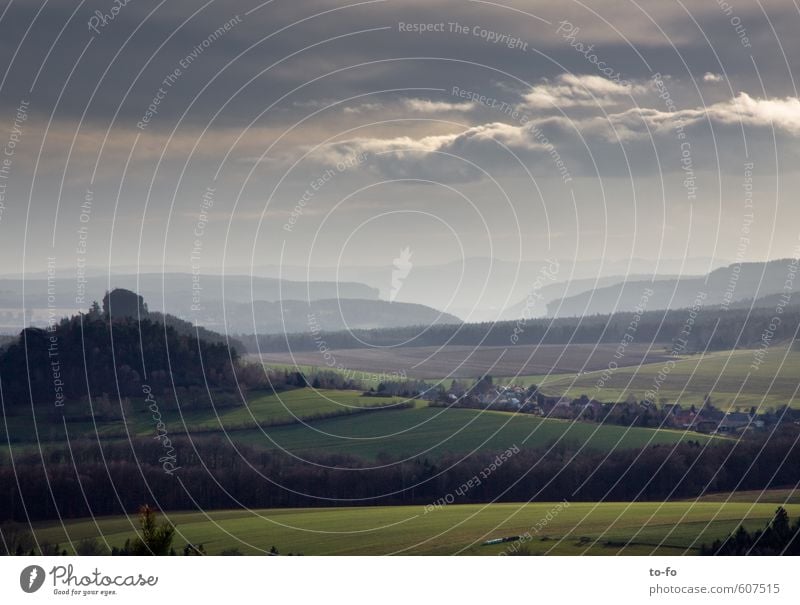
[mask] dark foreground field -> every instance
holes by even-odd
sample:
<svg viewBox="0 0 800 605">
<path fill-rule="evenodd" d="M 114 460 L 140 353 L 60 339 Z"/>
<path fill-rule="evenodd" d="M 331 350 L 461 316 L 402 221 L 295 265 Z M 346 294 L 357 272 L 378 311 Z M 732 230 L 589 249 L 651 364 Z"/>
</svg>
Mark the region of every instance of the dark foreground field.
<svg viewBox="0 0 800 605">
<path fill-rule="evenodd" d="M 405 372 L 408 376 L 427 379 L 440 378 L 476 378 L 488 373 L 497 376 L 562 374 L 605 369 L 612 360 L 620 366 L 637 366 L 642 363 L 654 363 L 667 359 L 665 345 L 627 345 L 623 359 L 615 359 L 616 344 L 573 344 L 568 345 L 510 346 L 506 347 L 488 346 L 403 347 L 335 350 L 324 353 L 317 351 L 290 353 L 265 353 L 259 357 L 264 363 L 322 367 L 337 366 L 358 371 L 389 374 Z"/>
<path fill-rule="evenodd" d="M 425 506 L 318 509 L 278 509 L 247 511 L 214 511 L 206 513 L 171 513 L 167 516 L 177 529 L 174 545 L 178 551 L 187 543 L 202 543 L 207 553 L 218 554 L 236 548 L 240 554 L 266 554 L 273 545 L 281 554 L 334 555 L 435 554 L 496 555 L 522 549 L 530 554 L 565 555 L 696 555 L 701 545 L 726 536 L 742 522 L 749 529 L 763 528 L 783 501 L 778 493 L 775 503 L 761 501 L 757 504 L 738 502 L 554 503 L 470 505 L 452 505 L 426 512 Z M 36 528 L 36 537 L 41 543 L 58 544 L 70 552 L 79 540 L 100 536 L 101 544 L 118 547 L 135 534 L 136 518 L 112 517 L 42 524 Z M 518 542 L 487 546 L 481 544 L 488 540 L 508 536 L 522 536 Z M 800 513 L 800 504 L 785 506 L 792 517 Z"/>
</svg>

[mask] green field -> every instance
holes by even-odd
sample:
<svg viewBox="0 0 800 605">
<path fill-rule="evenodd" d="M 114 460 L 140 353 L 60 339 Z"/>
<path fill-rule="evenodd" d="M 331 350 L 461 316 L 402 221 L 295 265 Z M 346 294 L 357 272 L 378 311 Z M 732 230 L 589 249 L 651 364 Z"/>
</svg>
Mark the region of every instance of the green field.
<svg viewBox="0 0 800 605">
<path fill-rule="evenodd" d="M 383 452 L 394 456 L 433 455 L 449 452 L 465 453 L 475 450 L 502 450 L 514 445 L 521 447 L 548 446 L 556 441 L 571 446 L 585 445 L 587 449 L 606 451 L 614 449 L 640 448 L 650 444 L 676 443 L 682 440 L 706 443 L 711 437 L 694 433 L 685 434 L 681 431 L 634 428 L 541 418 L 526 414 L 446 408 L 418 408 L 386 411 L 318 421 L 311 426 L 297 425 L 273 427 L 262 430 L 247 430 L 230 432 L 231 438 L 238 442 L 267 447 L 280 447 L 295 453 L 310 453 L 314 451 L 347 454 L 365 458 L 374 458 Z"/>
<path fill-rule="evenodd" d="M 192 408 L 179 410 L 161 403 L 159 409 L 162 419 L 173 432 L 187 431 L 192 433 L 224 430 L 228 431 L 302 421 L 309 421 L 322 417 L 352 414 L 366 408 L 393 407 L 404 400 L 397 398 L 363 396 L 360 391 L 329 390 L 305 388 L 276 393 L 253 392 L 248 394 L 248 405 L 242 405 L 200 409 Z M 98 420 L 96 429 L 91 417 L 88 404 L 71 403 L 66 406 L 66 429 L 71 438 L 98 434 L 106 438 L 124 438 L 129 430 L 131 435 L 148 436 L 155 430 L 153 416 L 143 400 L 132 400 L 129 413 L 125 420 Z M 15 443 L 35 443 L 37 434 L 39 442 L 62 441 L 65 437 L 64 423 L 59 419 L 55 422 L 43 414 L 37 418 L 37 425 L 34 429 L 29 410 L 4 417 L 9 433 Z M 4 434 L 6 430 L 0 417 L 0 433 Z"/>
<path fill-rule="evenodd" d="M 679 402 L 700 405 L 707 393 L 716 407 L 727 410 L 748 410 L 752 405 L 767 410 L 788 404 L 792 407 L 800 407 L 800 398 L 796 393 L 800 384 L 800 351 L 787 351 L 785 344 L 768 349 L 759 370 L 751 370 L 754 359 L 754 350 L 719 351 L 676 358 L 676 365 L 667 372 L 667 377 L 658 390 L 659 402 Z M 655 378 L 665 367 L 664 361 L 637 365 L 644 354 L 637 350 L 630 365 L 616 369 L 598 390 L 598 382 L 604 370 L 595 368 L 579 374 L 566 370 L 569 364 L 556 366 L 550 373 L 528 374 L 501 376 L 503 367 L 495 367 L 495 384 L 540 385 L 546 394 L 578 397 L 583 394 L 608 402 L 624 401 L 630 394 L 641 400 L 647 391 L 655 388 Z M 448 386 L 451 379 L 431 378 L 431 376 L 445 376 L 447 372 L 438 368 L 430 368 L 421 373 L 409 370 L 409 376 L 427 376 L 430 383 L 442 382 Z M 653 354 L 664 354 L 664 345 L 656 345 Z M 395 367 L 388 360 L 386 372 Z M 373 376 L 359 370 L 358 375 Z"/>
<path fill-rule="evenodd" d="M 701 405 L 705 395 L 710 394 L 713 405 L 724 410 L 740 408 L 747 411 L 752 406 L 766 410 L 785 405 L 800 407 L 800 398 L 796 393 L 800 384 L 800 351 L 787 351 L 785 345 L 768 350 L 759 370 L 750 370 L 755 355 L 753 350 L 724 351 L 686 357 L 678 359 L 658 391 L 659 401 Z M 596 387 L 601 376 L 601 371 L 588 372 L 578 376 L 572 374 L 525 376 L 512 380 L 517 384 L 539 384 L 547 394 L 575 397 L 585 394 L 603 401 L 624 401 L 631 393 L 638 399 L 644 398 L 646 392 L 654 387 L 656 376 L 665 368 L 663 362 L 633 367 L 621 367 L 611 374 L 599 391 Z"/>
<path fill-rule="evenodd" d="M 287 509 L 248 511 L 216 511 L 205 513 L 170 513 L 167 518 L 178 528 L 173 545 L 180 550 L 186 542 L 203 544 L 208 554 L 217 554 L 226 549 L 236 548 L 244 554 L 264 554 L 274 545 L 282 554 L 328 555 L 443 554 L 494 555 L 507 551 L 510 545 L 481 546 L 485 540 L 507 536 L 527 536 L 522 545 L 533 554 L 570 555 L 646 555 L 650 554 L 669 555 L 696 554 L 700 545 L 727 536 L 744 518 L 747 529 L 763 527 L 775 511 L 775 504 L 691 502 L 649 503 L 594 503 L 575 502 L 559 509 L 557 503 L 469 505 L 452 505 L 427 513 L 422 506 L 318 509 Z M 135 534 L 136 518 L 114 517 L 98 519 L 39 524 L 35 533 L 40 543 L 57 544 L 71 552 L 71 544 L 85 538 L 101 536 L 112 546 L 119 546 Z M 800 514 L 800 505 L 786 507 L 792 518 Z"/>
<path fill-rule="evenodd" d="M 753 502 L 766 503 L 789 504 L 800 504 L 800 488 L 787 487 L 782 489 L 758 490 L 749 490 L 730 493 L 714 493 L 703 496 L 697 500 L 707 502 Z"/>
<path fill-rule="evenodd" d="M 456 408 L 431 408 L 421 401 L 415 401 L 412 408 L 395 408 L 404 400 L 397 398 L 364 397 L 357 391 L 318 391 L 307 388 L 276 394 L 250 396 L 249 406 L 183 411 L 161 409 L 162 418 L 171 435 L 226 433 L 234 442 L 270 449 L 282 449 L 301 455 L 324 453 L 346 454 L 366 459 L 375 459 L 384 454 L 394 457 L 503 450 L 513 445 L 521 447 L 540 447 L 558 443 L 572 447 L 585 446 L 587 450 L 606 451 L 685 441 L 705 442 L 720 438 L 674 430 L 635 428 L 542 418 L 526 414 Z M 126 430 L 136 436 L 153 436 L 155 429 L 152 413 L 140 402 L 134 402 L 128 421 L 98 421 L 97 432 L 107 441 L 128 439 Z M 54 445 L 81 437 L 94 438 L 95 430 L 92 420 L 78 416 L 64 422 L 42 419 L 38 425 L 39 443 Z M 36 447 L 37 439 L 29 416 L 19 415 L 5 418 L 16 449 L 23 450 Z M 369 413 L 356 413 L 366 408 L 374 408 Z"/>
<path fill-rule="evenodd" d="M 308 421 L 318 417 L 332 415 L 346 415 L 368 407 L 394 406 L 403 399 L 393 398 L 363 396 L 360 391 L 329 390 L 304 388 L 278 393 L 255 393 L 248 395 L 248 405 L 219 409 L 216 414 L 207 410 L 194 410 L 183 413 L 183 419 L 189 431 L 226 429 L 230 430 L 247 426 L 262 425 L 272 425 L 300 420 Z M 147 419 L 137 420 L 141 429 L 150 430 Z"/>
</svg>

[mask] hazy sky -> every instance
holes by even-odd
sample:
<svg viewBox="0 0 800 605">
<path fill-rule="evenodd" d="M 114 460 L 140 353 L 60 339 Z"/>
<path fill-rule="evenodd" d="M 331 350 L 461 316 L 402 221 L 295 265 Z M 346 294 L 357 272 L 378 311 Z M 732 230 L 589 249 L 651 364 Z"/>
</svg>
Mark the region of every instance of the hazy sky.
<svg viewBox="0 0 800 605">
<path fill-rule="evenodd" d="M 762 259 L 793 255 L 798 242 L 800 102 L 796 85 L 800 16 L 793 1 L 674 2 L 669 0 L 577 2 L 288 1 L 50 2 L 9 1 L 0 10 L 0 146 L 0 237 L 5 273 L 45 270 L 50 256 L 65 278 L 81 265 L 169 265 L 204 271 L 284 262 L 302 265 L 389 265 L 408 246 L 415 263 L 426 264 L 492 255 L 506 260 L 691 257 Z"/>
</svg>

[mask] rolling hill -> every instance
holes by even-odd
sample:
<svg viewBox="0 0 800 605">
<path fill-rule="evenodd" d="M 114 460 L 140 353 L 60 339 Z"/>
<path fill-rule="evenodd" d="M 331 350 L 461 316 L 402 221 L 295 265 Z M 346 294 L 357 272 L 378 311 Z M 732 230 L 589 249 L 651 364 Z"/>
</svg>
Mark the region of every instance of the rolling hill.
<svg viewBox="0 0 800 605">
<path fill-rule="evenodd" d="M 700 292 L 706 293 L 705 305 L 727 305 L 738 300 L 757 298 L 783 292 L 792 259 L 782 259 L 763 263 L 744 263 L 714 270 L 706 276 L 698 277 L 694 276 L 654 281 L 650 280 L 628 281 L 587 291 L 576 295 L 551 301 L 547 306 L 548 317 L 564 317 L 603 314 L 634 310 L 639 303 L 645 290 L 651 289 L 655 292 L 650 296 L 647 308 L 651 310 L 690 308 Z"/>
<path fill-rule="evenodd" d="M 419 326 L 424 327 L 443 324 L 460 324 L 461 320 L 454 316 L 424 305 L 377 300 L 334 298 L 309 301 L 302 300 L 284 300 L 276 302 L 260 301 L 229 305 L 227 311 L 227 331 L 235 333 L 246 333 L 273 334 L 323 332 Z"/>
<path fill-rule="evenodd" d="M 444 453 L 465 454 L 475 451 L 499 451 L 512 447 L 547 447 L 557 443 L 567 447 L 583 447 L 590 451 L 610 452 L 614 450 L 637 449 L 652 445 L 691 442 L 706 443 L 717 439 L 705 435 L 670 430 L 595 424 L 542 418 L 526 414 L 454 408 L 415 408 L 339 417 L 319 421 L 310 426 L 295 424 L 260 430 L 243 430 L 228 433 L 239 443 L 288 451 L 301 456 L 319 451 L 349 455 L 368 460 L 375 460 L 387 454 L 393 457 L 426 456 L 434 458 Z"/>
<path fill-rule="evenodd" d="M 752 405 L 765 411 L 783 406 L 800 407 L 800 379 L 796 370 L 800 365 L 800 351 L 787 349 L 788 345 L 784 344 L 770 349 L 763 358 L 758 370 L 753 370 L 754 350 L 723 351 L 690 356 L 675 360 L 675 365 L 667 372 L 658 390 L 658 400 L 700 405 L 707 394 L 714 405 L 724 410 L 740 408 L 747 411 Z M 548 393 L 578 397 L 587 392 L 602 400 L 624 400 L 630 394 L 640 398 L 656 384 L 656 378 L 664 369 L 664 363 L 652 363 L 634 367 L 621 367 L 604 380 L 602 389 L 596 390 L 599 373 L 589 372 L 582 375 L 532 376 L 527 380 L 542 385 Z"/>
</svg>

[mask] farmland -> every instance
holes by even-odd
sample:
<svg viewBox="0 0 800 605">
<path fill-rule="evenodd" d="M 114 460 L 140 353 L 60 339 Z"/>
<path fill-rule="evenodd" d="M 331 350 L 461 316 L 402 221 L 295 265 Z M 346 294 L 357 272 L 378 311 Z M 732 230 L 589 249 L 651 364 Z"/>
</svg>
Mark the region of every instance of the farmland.
<svg viewBox="0 0 800 605">
<path fill-rule="evenodd" d="M 408 376 L 440 381 L 447 387 L 451 378 L 475 378 L 487 373 L 492 374 L 497 384 L 539 385 L 547 395 L 577 397 L 584 394 L 603 401 L 623 401 L 631 395 L 641 400 L 650 389 L 657 390 L 658 403 L 678 402 L 700 405 L 707 394 L 716 407 L 726 410 L 760 408 L 764 411 L 785 405 L 800 407 L 797 391 L 800 386 L 800 351 L 788 349 L 786 345 L 776 346 L 767 351 L 758 369 L 754 369 L 755 350 L 748 349 L 713 352 L 675 357 L 660 387 L 656 388 L 658 373 L 663 373 L 669 359 L 662 345 L 654 345 L 648 354 L 645 347 L 629 345 L 622 360 L 613 359 L 614 347 L 601 344 L 593 354 L 589 345 L 543 345 L 537 349 L 530 347 L 446 347 L 440 352 L 427 347 L 374 350 L 360 349 L 335 351 L 337 362 L 363 373 L 358 375 L 370 378 L 364 386 L 373 386 L 376 378 L 404 370 Z M 295 354 L 296 359 L 309 363 L 315 360 L 315 353 Z M 264 356 L 266 364 L 271 359 L 286 359 L 285 354 L 269 354 Z M 620 366 L 610 372 L 606 371 L 611 360 Z"/>
<path fill-rule="evenodd" d="M 488 373 L 496 376 L 539 375 L 551 373 L 570 373 L 604 369 L 614 358 L 617 345 L 603 344 L 573 344 L 568 345 L 512 346 L 478 346 L 410 347 L 347 349 L 330 351 L 330 357 L 323 357 L 321 352 L 267 353 L 254 357 L 266 364 L 293 364 L 326 367 L 326 363 L 357 371 L 388 375 L 404 373 L 410 377 L 427 379 L 446 378 L 477 378 Z M 619 365 L 633 365 L 663 361 L 666 357 L 664 345 L 653 345 L 650 351 L 648 346 L 631 344 L 626 350 L 626 356 Z"/>
<path fill-rule="evenodd" d="M 350 455 L 372 460 L 382 455 L 398 457 L 501 450 L 514 445 L 521 447 L 549 446 L 554 443 L 600 451 L 643 447 L 653 444 L 676 443 L 689 440 L 705 443 L 712 437 L 674 430 L 660 430 L 540 418 L 527 414 L 452 408 L 430 408 L 418 401 L 413 408 L 391 409 L 403 399 L 363 397 L 354 392 L 316 392 L 311 389 L 300 389 L 277 395 L 265 395 L 254 398 L 248 407 L 213 410 L 195 410 L 183 413 L 183 421 L 177 411 L 164 411 L 163 418 L 175 431 L 193 434 L 225 434 L 233 441 L 266 449 L 282 449 L 297 454 L 312 454 L 320 451 Z M 67 438 L 95 435 L 91 420 L 74 420 L 66 426 L 53 424 L 40 428 L 39 442 L 56 445 Z M 31 447 L 36 443 L 33 428 L 20 417 L 5 418 L 19 448 Z M 130 435 L 146 436 L 154 434 L 152 419 L 147 410 L 140 410 L 127 419 Z M 126 439 L 126 429 L 121 421 L 98 424 L 97 432 L 107 440 Z M 363 407 L 389 406 L 367 414 L 354 414 L 358 405 Z"/>
<path fill-rule="evenodd" d="M 573 502 L 569 503 L 537 503 L 446 506 L 427 513 L 424 506 L 315 509 L 276 509 L 169 513 L 166 517 L 177 529 L 174 545 L 179 550 L 185 543 L 202 544 L 209 554 L 220 554 L 223 550 L 236 549 L 243 554 L 266 554 L 273 545 L 281 554 L 342 555 L 425 554 L 497 555 L 509 551 L 510 544 L 482 546 L 484 541 L 505 536 L 525 536 L 518 546 L 534 554 L 567 555 L 672 555 L 697 554 L 700 545 L 725 536 L 743 522 L 748 529 L 763 527 L 774 513 L 776 505 L 772 503 L 665 502 L 605 503 Z M 110 546 L 119 546 L 134 535 L 135 517 L 107 517 L 94 520 L 71 520 L 61 524 L 50 522 L 37 525 L 35 533 L 40 543 L 58 544 L 70 552 L 73 544 L 83 539 L 100 536 Z M 800 505 L 786 506 L 792 518 L 800 514 Z"/>
<path fill-rule="evenodd" d="M 800 504 L 800 488 L 796 487 L 789 487 L 765 490 L 747 490 L 735 492 L 712 493 L 702 496 L 697 500 L 705 502 L 730 502 L 777 503 L 782 505 L 789 504 Z"/>
<path fill-rule="evenodd" d="M 646 429 L 539 418 L 531 415 L 466 409 L 418 408 L 383 411 L 373 414 L 334 418 L 318 421 L 309 426 L 297 424 L 258 430 L 232 431 L 228 436 L 240 443 L 285 449 L 294 453 L 312 453 L 316 450 L 373 459 L 383 454 L 400 457 L 478 451 L 502 450 L 513 445 L 530 447 L 547 446 L 556 443 L 600 451 L 644 447 L 648 445 L 690 441 L 708 442 L 711 437 L 682 431 Z"/>
<path fill-rule="evenodd" d="M 300 420 L 307 421 L 320 417 L 351 414 L 362 409 L 396 405 L 402 399 L 364 396 L 358 391 L 351 391 L 303 388 L 275 394 L 271 393 L 255 393 L 249 396 L 247 405 L 220 409 L 215 413 L 204 410 L 194 410 L 183 413 L 183 419 L 189 431 L 226 429 L 230 430 L 247 426 L 284 424 Z M 147 431 L 153 427 L 144 427 Z"/>
<path fill-rule="evenodd" d="M 753 369 L 754 350 L 742 350 L 716 352 L 677 359 L 658 391 L 659 400 L 701 405 L 704 395 L 709 394 L 714 405 L 722 409 L 749 408 L 753 406 L 768 409 L 783 405 L 800 406 L 797 395 L 800 384 L 800 353 L 781 346 L 768 351 L 758 370 Z M 664 363 L 654 363 L 636 367 L 620 367 L 605 380 L 602 389 L 596 390 L 600 372 L 566 376 L 534 376 L 521 380 L 540 384 L 549 394 L 577 396 L 584 394 L 608 401 L 623 400 L 630 394 L 642 399 L 647 391 L 654 388 L 657 375 L 664 370 Z"/>
<path fill-rule="evenodd" d="M 302 421 L 310 421 L 318 418 L 357 413 L 367 408 L 393 407 L 404 401 L 398 398 L 364 396 L 358 391 L 315 389 L 296 389 L 278 393 L 253 392 L 247 395 L 247 405 L 227 405 L 213 408 L 192 406 L 189 401 L 182 401 L 182 408 L 162 404 L 158 412 L 165 423 L 189 433 L 223 431 L 270 426 Z M 9 414 L 0 419 L 0 429 L 5 434 L 4 422 L 14 442 L 36 442 L 61 441 L 68 433 L 72 437 L 99 435 L 106 438 L 125 437 L 129 434 L 143 436 L 152 434 L 154 430 L 154 416 L 143 400 L 132 400 L 124 420 L 98 419 L 96 424 L 91 418 L 91 411 L 88 405 L 75 402 L 66 407 L 65 423 L 52 423 L 42 411 L 37 418 L 37 427 L 33 426 L 29 412 Z"/>
</svg>

